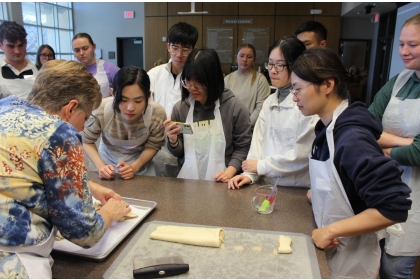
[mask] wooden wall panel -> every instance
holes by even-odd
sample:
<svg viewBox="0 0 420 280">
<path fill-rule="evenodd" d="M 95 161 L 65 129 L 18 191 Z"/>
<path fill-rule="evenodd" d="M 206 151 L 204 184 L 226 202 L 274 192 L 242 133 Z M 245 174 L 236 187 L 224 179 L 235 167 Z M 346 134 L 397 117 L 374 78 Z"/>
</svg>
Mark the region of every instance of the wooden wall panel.
<svg viewBox="0 0 420 280">
<path fill-rule="evenodd" d="M 237 19 L 237 17 L 235 16 L 229 16 L 228 18 L 225 16 L 204 16 L 203 19 L 203 47 L 207 47 L 208 38 L 207 33 L 207 28 L 233 28 L 232 57 L 231 56 L 232 63 L 235 63 L 235 52 L 237 48 L 237 40 L 234 39 L 238 37 L 238 25 L 236 24 L 223 24 L 223 20 L 226 19 Z M 230 73 L 230 69 L 231 63 L 222 63 L 222 66 L 223 72 L 226 75 Z"/>
<path fill-rule="evenodd" d="M 175 24 L 179 22 L 185 22 L 190 24 L 194 26 L 198 29 L 199 35 L 198 42 L 197 40 L 196 47 L 201 47 L 203 44 L 203 16 L 199 15 L 180 15 L 178 16 L 174 16 L 168 17 L 168 24 L 167 29 L 169 30 L 170 27 Z"/>
<path fill-rule="evenodd" d="M 305 22 L 309 20 L 312 20 L 314 18 L 311 16 L 276 16 L 275 25 L 275 40 L 276 40 L 284 36 L 295 36 L 295 31 L 301 23 Z"/>
<path fill-rule="evenodd" d="M 203 11 L 207 11 L 209 16 L 213 16 L 226 15 L 233 16 L 238 15 L 238 3 L 236 2 L 204 2 L 203 5 Z"/>
<path fill-rule="evenodd" d="M 276 5 L 276 15 L 287 15 L 292 16 L 307 15 L 311 15 L 310 12 L 311 9 L 314 9 L 314 2 L 277 2 Z"/>
<path fill-rule="evenodd" d="M 332 17 L 316 16 L 315 15 L 314 20 L 322 23 L 326 28 L 328 32 L 327 35 L 327 46 L 332 49 L 337 53 L 338 53 L 339 45 L 340 34 L 341 24 L 341 17 Z"/>
<path fill-rule="evenodd" d="M 182 16 L 177 13 L 179 12 L 187 12 L 191 11 L 191 2 L 168 2 L 168 16 Z M 194 2 L 195 4 L 195 11 L 203 11 L 202 6 L 203 8 L 203 3 L 199 2 Z M 189 16 L 187 15 L 186 15 L 184 16 Z"/>
<path fill-rule="evenodd" d="M 341 3 L 337 2 L 261 2 L 221 2 L 217 3 L 207 2 L 195 2 L 195 11 L 208 11 L 208 15 L 179 15 L 178 12 L 189 12 L 191 8 L 191 2 L 145 2 L 145 46 L 146 54 L 145 63 L 146 69 L 151 68 L 156 60 L 160 58 L 169 59 L 166 48 L 166 43 L 162 41 L 162 37 L 167 37 L 167 30 L 174 24 L 181 21 L 190 23 L 198 28 L 199 38 L 196 47 L 207 46 L 207 28 L 221 28 L 232 25 L 233 29 L 232 63 L 236 63 L 236 49 L 242 42 L 244 28 L 269 28 L 270 37 L 268 46 L 262 47 L 267 49 L 275 40 L 287 35 L 294 35 L 296 28 L 302 23 L 309 20 L 316 20 L 324 24 L 328 31 L 327 45 L 338 53 L 341 21 Z M 237 24 L 229 25 L 223 24 L 223 19 L 252 19 L 254 24 Z M 310 9 L 323 9 L 322 15 L 310 15 Z M 223 67 L 225 73 L 229 73 L 230 64 L 224 63 Z"/>
<path fill-rule="evenodd" d="M 276 3 L 274 2 L 243 2 L 239 3 L 239 15 L 274 15 L 275 13 L 275 7 Z"/>
<path fill-rule="evenodd" d="M 166 46 L 166 42 L 162 42 L 162 38 L 167 36 L 168 25 L 168 21 L 167 17 L 145 17 L 145 70 L 148 71 L 152 68 L 154 63 L 159 59 L 169 60 L 168 53 Z"/>
<path fill-rule="evenodd" d="M 321 9 L 322 11 L 322 16 L 341 16 L 341 12 L 342 4 L 341 2 L 315 2 L 315 9 Z"/>
<path fill-rule="evenodd" d="M 167 2 L 145 2 L 144 5 L 144 11 L 145 17 L 152 16 L 167 16 L 168 4 Z"/>
</svg>

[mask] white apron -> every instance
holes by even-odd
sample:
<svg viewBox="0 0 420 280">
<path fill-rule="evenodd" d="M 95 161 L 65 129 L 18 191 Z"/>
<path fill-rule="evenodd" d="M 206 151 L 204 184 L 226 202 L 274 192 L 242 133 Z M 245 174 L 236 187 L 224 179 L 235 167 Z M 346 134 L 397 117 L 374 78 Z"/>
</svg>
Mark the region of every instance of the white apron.
<svg viewBox="0 0 420 280">
<path fill-rule="evenodd" d="M 420 256 L 420 166 L 399 166 L 399 167 L 404 170 L 401 176 L 402 181 L 408 185 L 411 189 L 410 199 L 412 200 L 412 204 L 411 208 L 408 212 L 408 217 L 406 222 L 401 224 L 405 234 L 399 237 L 387 234 L 385 249 L 387 253 L 393 256 Z M 420 99 L 408 99 L 402 100 L 395 96 L 415 72 L 411 70 L 404 70 L 398 77 L 394 86 L 391 98 L 385 110 L 382 120 L 384 131 L 402 137 L 406 137 L 410 138 L 420 134 Z"/>
<path fill-rule="evenodd" d="M 333 131 L 337 117 L 348 107 L 348 101 L 344 100 L 341 104 L 334 112 L 332 122 L 327 128 L 326 136 L 330 154 L 330 158 L 326 162 L 309 159 L 309 165 L 311 184 L 312 206 L 317 226 L 320 228 L 324 227 L 334 222 L 354 216 L 354 214 L 340 178 L 334 165 L 334 157 L 335 149 Z M 378 272 L 381 252 L 377 233 L 371 233 L 357 236 L 347 237 L 338 237 L 339 246 L 325 250 L 328 265 L 332 278 L 375 278 Z"/>
<path fill-rule="evenodd" d="M 0 86 L 1 90 L 0 94 L 0 98 L 4 98 L 10 95 L 16 96 L 26 100 L 26 99 L 31 91 L 37 75 L 38 70 L 34 64 L 33 65 L 28 62 L 28 64 L 32 66 L 31 69 L 34 74 L 30 77 L 23 79 L 7 79 L 3 78 L 0 68 Z M 4 57 L 0 57 L 0 64 L 1 66 L 4 60 Z"/>
<path fill-rule="evenodd" d="M 183 134 L 184 140 L 184 152 L 185 160 L 177 178 L 195 179 L 210 180 L 214 181 L 214 175 L 219 172 L 225 171 L 226 167 L 225 162 L 225 153 L 226 143 L 220 111 L 220 101 L 216 99 L 214 111 L 215 120 L 212 123 L 211 121 L 205 126 L 193 127 L 193 116 L 195 101 L 190 94 L 189 101 L 191 105 L 187 116 L 186 123 L 189 123 L 193 128 L 193 134 Z"/>
<path fill-rule="evenodd" d="M 52 279 L 52 273 L 51 268 L 53 264 L 53 260 L 50 255 L 54 244 L 57 230 L 54 226 L 50 235 L 46 240 L 41 243 L 36 245 L 26 246 L 0 246 L 0 251 L 8 252 L 12 253 L 16 253 L 20 260 L 24 265 L 30 279 Z"/>
<path fill-rule="evenodd" d="M 102 132 L 104 135 L 99 145 L 99 155 L 105 164 L 110 164 L 114 166 L 119 162 L 122 161 L 126 162 L 130 164 L 136 160 L 144 150 L 143 144 L 146 142 L 149 136 L 149 128 L 153 111 L 152 105 L 149 103 L 146 109 L 143 113 L 143 116 L 145 127 L 135 132 L 137 137 L 135 139 L 129 140 L 116 139 L 107 133 L 107 129 L 116 117 L 113 108 L 113 100 L 111 100 L 104 106 L 104 128 Z M 144 175 L 155 176 L 154 168 L 152 160 L 151 160 L 140 169 L 135 175 Z M 112 99 L 114 98 L 110 97 L 108 98 Z"/>
<path fill-rule="evenodd" d="M 94 77 L 98 82 L 98 83 L 100 86 L 101 94 L 102 92 L 102 97 L 105 98 L 111 96 L 110 89 L 109 81 L 107 75 L 105 71 L 104 66 L 105 61 L 101 59 L 97 59 L 96 61 L 97 69 L 96 75 Z"/>
</svg>

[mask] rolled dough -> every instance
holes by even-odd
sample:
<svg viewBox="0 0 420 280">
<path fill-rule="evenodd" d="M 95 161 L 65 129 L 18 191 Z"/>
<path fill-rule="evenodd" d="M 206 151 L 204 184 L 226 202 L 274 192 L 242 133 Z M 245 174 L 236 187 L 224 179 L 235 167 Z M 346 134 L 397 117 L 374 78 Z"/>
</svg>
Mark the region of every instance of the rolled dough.
<svg viewBox="0 0 420 280">
<path fill-rule="evenodd" d="M 151 233 L 150 238 L 153 239 L 186 244 L 209 247 L 215 247 L 219 248 L 222 244 L 224 240 L 224 233 L 223 229 L 219 228 L 205 228 L 193 227 L 171 226 L 158 226 L 155 231 Z"/>
</svg>

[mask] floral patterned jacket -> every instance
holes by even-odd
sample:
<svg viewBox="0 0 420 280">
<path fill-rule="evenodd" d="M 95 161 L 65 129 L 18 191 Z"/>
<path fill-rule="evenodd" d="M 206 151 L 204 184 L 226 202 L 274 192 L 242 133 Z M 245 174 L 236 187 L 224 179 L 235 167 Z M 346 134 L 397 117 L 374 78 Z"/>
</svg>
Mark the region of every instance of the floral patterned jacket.
<svg viewBox="0 0 420 280">
<path fill-rule="evenodd" d="M 105 223 L 101 216 L 97 214 L 92 205 L 92 197 L 89 187 L 80 135 L 73 126 L 60 120 L 57 116 L 50 115 L 40 108 L 14 96 L 0 100 L 0 246 L 26 246 L 35 245 L 47 239 L 55 225 L 65 238 L 78 245 L 87 248 L 92 246 L 103 236 L 105 229 Z M 19 259 L 14 253 L 0 252 L 0 278 L 25 277 L 26 271 Z"/>
</svg>

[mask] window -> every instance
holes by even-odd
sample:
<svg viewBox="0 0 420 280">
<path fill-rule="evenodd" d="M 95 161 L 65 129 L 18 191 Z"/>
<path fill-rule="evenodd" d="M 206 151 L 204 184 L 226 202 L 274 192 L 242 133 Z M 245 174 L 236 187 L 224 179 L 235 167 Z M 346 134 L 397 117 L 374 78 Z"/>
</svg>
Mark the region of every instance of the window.
<svg viewBox="0 0 420 280">
<path fill-rule="evenodd" d="M 0 2 L 0 24 L 4 21 L 8 20 L 8 16 L 6 4 L 5 2 Z"/>
<path fill-rule="evenodd" d="M 36 60 L 36 53 L 40 45 L 47 44 L 53 48 L 56 54 L 56 59 L 72 60 L 74 57 L 71 48 L 71 42 L 73 35 L 72 2 L 22 2 L 22 15 L 25 29 L 28 35 L 27 38 L 27 55 L 29 59 L 35 62 Z"/>
</svg>

